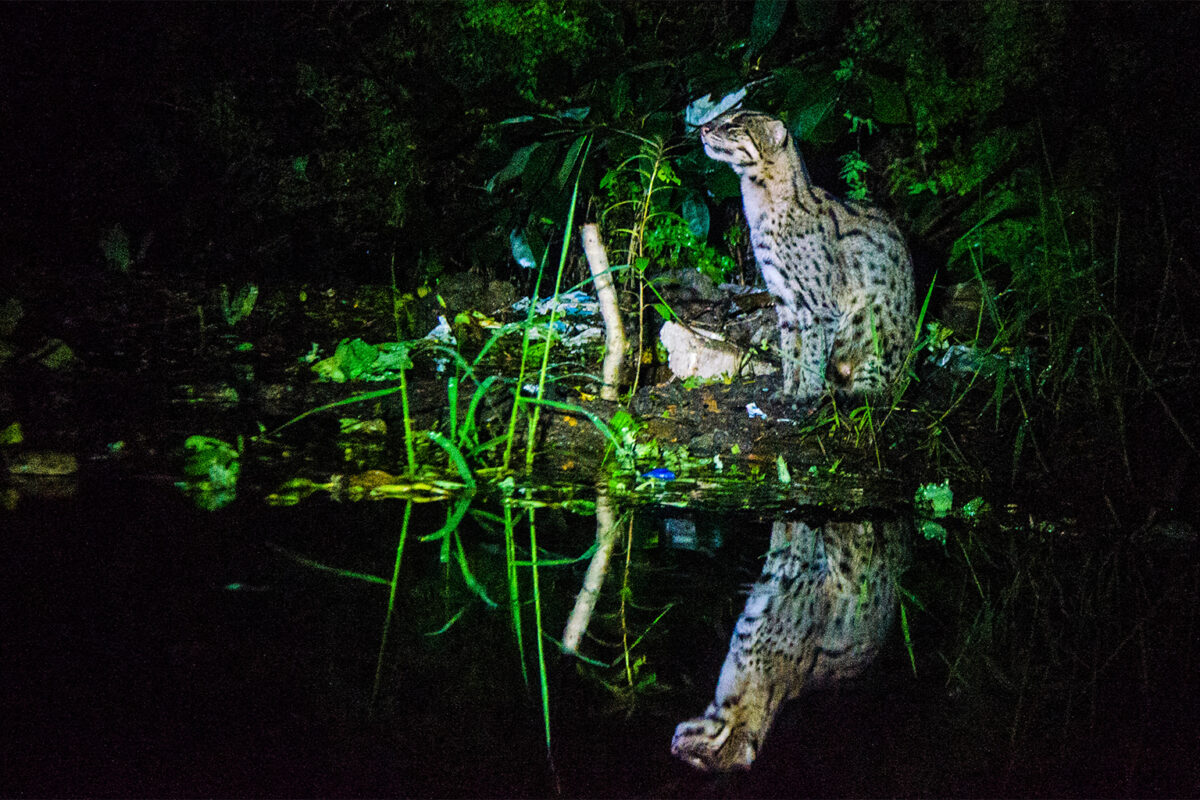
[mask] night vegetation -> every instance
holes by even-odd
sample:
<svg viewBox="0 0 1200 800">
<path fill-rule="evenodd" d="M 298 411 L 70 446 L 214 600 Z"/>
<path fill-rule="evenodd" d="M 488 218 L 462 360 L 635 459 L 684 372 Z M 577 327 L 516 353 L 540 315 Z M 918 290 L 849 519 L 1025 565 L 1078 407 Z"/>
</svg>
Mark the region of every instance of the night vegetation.
<svg viewBox="0 0 1200 800">
<path fill-rule="evenodd" d="M 658 325 L 677 315 L 668 286 L 759 282 L 733 171 L 703 155 L 694 128 L 703 112 L 734 96 L 787 122 L 817 186 L 880 205 L 896 218 L 914 253 L 921 316 L 904 377 L 883 407 L 830 403 L 795 425 L 808 448 L 764 467 L 786 486 L 795 474 L 833 483 L 843 464 L 901 485 L 928 537 L 900 594 L 908 665 L 942 675 L 947 694 L 995 716 L 1010 742 L 1096 733 L 1097 705 L 1119 678 L 1132 687 L 1128 713 L 1148 726 L 1169 707 L 1149 659 L 1184 674 L 1195 667 L 1196 526 L 1200 524 L 1200 354 L 1197 203 L 1200 5 L 1180 4 L 775 0 L 668 3 L 465 0 L 454 3 L 8 5 L 0 13 L 0 112 L 7 178 L 0 313 L 0 374 L 17 375 L 53 346 L 10 360 L 24 306 L 72 331 L 67 299 L 104 308 L 116 341 L 199 316 L 195 352 L 161 357 L 173 364 L 207 353 L 224 369 L 242 338 L 275 348 L 273 321 L 310 316 L 319 296 L 371 288 L 387 312 L 355 331 L 330 327 L 317 374 L 340 383 L 370 374 L 400 383 L 370 392 L 320 396 L 321 407 L 269 417 L 267 402 L 229 423 L 240 429 L 155 445 L 184 451 L 186 478 L 231 502 L 248 453 L 324 413 L 395 401 L 388 451 L 404 480 L 358 484 L 293 477 L 269 497 L 283 507 L 319 491 L 350 500 L 371 493 L 406 501 L 391 580 L 336 568 L 341 576 L 389 586 L 370 704 L 383 694 L 401 570 L 431 541 L 462 596 L 450 628 L 470 601 L 496 606 L 458 531 L 465 518 L 499 536 L 508 606 L 522 677 L 537 688 L 546 747 L 551 747 L 550 631 L 543 627 L 538 501 L 515 481 L 539 474 L 541 414 L 569 415 L 598 472 L 575 477 L 590 490 L 618 472 L 650 483 L 708 460 L 656 439 L 634 407 L 649 391 Z M 452 299 L 468 282 L 536 299 L 592 284 L 577 238 L 582 223 L 599 224 L 636 352 L 618 405 L 593 405 L 597 367 L 557 361 L 558 309 L 527 305 L 502 332 Z M 655 610 L 637 632 L 626 621 L 630 571 L 627 551 L 617 647 L 578 668 L 629 707 L 656 687 L 653 670 L 630 652 L 667 612 Z M 446 501 L 445 521 L 433 534 L 408 537 L 415 502 Z M 24 377 L 0 393 L 0 430 L 22 419 L 20 391 L 42 391 Z M 418 341 L 445 315 L 459 346 Z M 1183 789 L 1131 776 L 1124 792 Z M 306 568 L 335 569 L 281 547 Z M 508 352 L 498 342 L 514 330 L 522 344 Z M 439 415 L 422 429 L 414 405 Z M 596 508 L 572 495 L 559 508 Z M 90 363 L 119 359 L 95 346 Z"/>
<path fill-rule="evenodd" d="M 152 232 L 159 257 L 210 282 L 313 278 L 398 284 L 406 292 L 466 270 L 529 284 L 512 257 L 515 235 L 538 257 L 561 242 L 575 168 L 582 168 L 580 218 L 602 221 L 617 265 L 630 264 L 640 279 L 680 268 L 753 282 L 732 174 L 702 156 L 681 119 L 688 102 L 749 87 L 748 102 L 783 116 L 798 135 L 816 182 L 845 194 L 866 195 L 898 215 L 916 251 L 922 286 L 977 283 L 982 316 L 953 335 L 997 356 L 987 386 L 1006 440 L 1019 443 L 1011 471 L 1055 472 L 1044 443 L 1086 430 L 1097 435 L 1089 446 L 1127 450 L 1131 419 L 1159 418 L 1191 450 L 1186 406 L 1192 335 L 1183 312 L 1195 303 L 1190 267 L 1192 78 L 1182 59 L 1192 10 L 1168 6 L 1037 4 L 813 3 L 643 4 L 498 3 L 235 7 L 91 7 L 70 12 L 34 5 L 8 12 L 23 32 L 7 49 L 10 164 L 28 164 L 6 188 L 18 202 L 10 249 L 45 270 L 67 250 L 80 270 L 98 267 L 95 244 L 116 229 L 139 243 Z M 930 420 L 953 431 L 954 415 Z M 931 341 L 944 346 L 947 332 L 934 329 Z"/>
</svg>

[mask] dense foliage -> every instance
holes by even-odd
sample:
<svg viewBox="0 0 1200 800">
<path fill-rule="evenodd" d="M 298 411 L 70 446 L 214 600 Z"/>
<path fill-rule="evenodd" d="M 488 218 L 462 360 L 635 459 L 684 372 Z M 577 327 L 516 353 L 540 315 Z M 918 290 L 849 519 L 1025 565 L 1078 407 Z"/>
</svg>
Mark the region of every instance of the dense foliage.
<svg viewBox="0 0 1200 800">
<path fill-rule="evenodd" d="M 602 222 L 617 264 L 646 279 L 671 270 L 697 269 L 715 279 L 754 280 L 730 171 L 704 158 L 684 122 L 689 103 L 745 90 L 747 104 L 780 114 L 799 137 L 815 181 L 840 193 L 869 198 L 895 212 L 916 250 L 921 283 L 975 282 L 983 316 L 958 334 L 998 356 L 988 374 L 998 425 L 1005 406 L 1017 443 L 1036 433 L 1033 408 L 1045 434 L 1067 419 L 1097 418 L 1097 438 L 1122 437 L 1126 420 L 1154 409 L 1182 436 L 1192 423 L 1173 411 L 1190 390 L 1192 329 L 1184 310 L 1194 304 L 1195 147 L 1190 128 L 1199 95 L 1193 56 L 1198 11 L 1191 5 L 807 1 L 665 3 L 472 0 L 460 3 L 241 5 L 20 6 L 6 8 L 3 116 L 14 123 L 8 163 L 30 165 L 9 182 L 15 251 L 46 255 L 69 245 L 72 259 L 103 268 L 99 243 L 130 232 L 134 246 L 153 230 L 160 261 L 219 280 L 228 275 L 388 281 L 393 264 L 405 290 L 462 270 L 521 279 L 516 257 L 555 258 L 576 173 L 581 171 L 579 215 Z M 945 345 L 949 331 L 933 329 L 930 345 Z"/>
<path fill-rule="evenodd" d="M 1169 124 L 1195 106 L 1186 7 L 1014 3 L 835 3 L 818 0 L 685 4 L 535 2 L 239 7 L 137 7 L 72 10 L 35 6 L 17 12 L 6 60 L 17 78 L 4 103 L 22 133 L 42 128 L 54 137 L 15 136 L 9 143 L 27 163 L 54 166 L 38 193 L 32 174 L 17 188 L 39 196 L 66 186 L 80 221 L 148 228 L 181 221 L 193 253 L 219 262 L 221 250 L 258 252 L 259 261 L 304 272 L 298 253 L 333 266 L 363 266 L 367 277 L 395 251 L 403 261 L 504 272 L 511 228 L 562 220 L 564 160 L 579 133 L 595 133 L 589 190 L 598 195 L 602 178 L 642 146 L 637 138 L 684 142 L 683 108 L 694 99 L 750 86 L 748 103 L 784 115 L 801 139 L 817 181 L 843 192 L 865 193 L 904 214 L 914 236 L 967 275 L 974 244 L 1008 266 L 1019 260 L 1042 194 L 1054 193 L 1065 214 L 1093 208 L 1111 215 L 1122 196 L 1142 202 L 1159 193 L 1174 201 L 1188 151 L 1184 127 Z M 682 183 L 674 210 L 687 198 L 728 199 L 736 187 L 689 143 L 674 153 Z M 67 65 L 56 56 L 68 48 L 75 61 Z"/>
<path fill-rule="evenodd" d="M 363 309 L 373 333 L 403 339 L 434 325 L 433 287 L 454 311 L 451 275 L 464 273 L 491 296 L 533 292 L 538 265 L 566 266 L 538 290 L 591 280 L 570 227 L 599 223 L 643 363 L 652 360 L 654 323 L 673 313 L 663 285 L 758 281 L 732 170 L 703 156 L 692 124 L 731 96 L 786 120 L 818 185 L 881 205 L 896 217 L 915 254 L 919 297 L 930 297 L 892 407 L 822 408 L 784 429 L 831 458 L 806 472 L 834 483 L 850 447 L 918 484 L 916 512 L 939 560 L 905 587 L 900 616 L 911 649 L 907 615 L 938 630 L 922 671 L 946 670 L 931 702 L 955 716 L 1006 719 L 990 760 L 1025 737 L 1064 743 L 1046 771 L 1081 763 L 1079 729 L 1117 753 L 1128 740 L 1096 725 L 1097 709 L 1146 726 L 1110 770 L 1165 786 L 1148 754 L 1190 767 L 1153 735 L 1160 724 L 1184 742 L 1176 677 L 1194 673 L 1195 569 L 1164 547 L 1164 571 L 1146 569 L 1139 546 L 1195 547 L 1200 491 L 1196 274 L 1200 4 L 1002 0 L 699 0 L 671 3 L 618 0 L 398 0 L 371 3 L 9 4 L 0 7 L 0 116 L 5 154 L 1 328 L 12 331 L 25 308 L 53 307 L 70 344 L 95 334 L 63 296 L 75 292 L 105 309 L 103 334 L 74 373 L 109 417 L 122 402 L 162 400 L 144 357 L 129 382 L 108 384 L 104 365 L 139 361 L 123 327 L 144 338 L 185 339 L 185 353 L 153 341 L 157 359 L 238 376 L 195 391 L 233 426 L 277 415 L 303 355 L 258 334 L 252 360 L 231 362 L 232 335 L 206 347 L 204 282 L 229 330 L 248 321 L 263 286 L 257 320 L 339 283 L 369 285 L 359 296 L 388 297 L 395 319 Z M 542 409 L 569 411 L 566 435 L 626 470 L 658 482 L 692 458 L 687 446 L 639 440 L 648 418 L 576 395 L 575 373 L 550 392 L 553 340 L 531 334 L 548 320 L 530 304 L 519 361 L 483 361 L 497 337 L 470 313 L 454 316 L 459 349 L 368 340 L 330 326 L 316 374 L 342 381 L 372 369 L 400 386 L 355 394 L 300 414 L 263 438 L 319 412 L 400 395 L 389 442 L 404 440 L 403 478 L 371 470 L 357 480 L 291 481 L 271 502 L 294 503 L 316 491 L 407 498 L 388 603 L 390 623 L 413 502 L 455 498 L 436 534 L 442 566 L 457 566 L 468 595 L 495 607 L 483 586 L 505 584 L 519 654 L 536 648 L 547 746 L 551 706 L 538 573 L 540 500 L 514 503 L 521 425 L 526 468 L 533 465 Z M 479 513 L 488 528 L 504 528 L 504 578 L 474 578 L 460 534 L 478 478 L 503 492 L 503 516 Z M 246 449 L 196 435 L 184 445 L 189 488 L 230 503 Z M 620 705 L 655 689 L 657 665 L 630 655 L 627 621 L 647 612 L 629 591 L 630 547 L 621 594 L 622 677 L 595 670 Z M 445 365 L 444 394 L 412 392 L 439 416 L 427 432 L 415 427 L 406 376 L 432 350 Z M 70 430 L 57 375 L 36 397 L 56 430 Z M 931 740 L 908 749 L 954 763 L 938 724 Z M 420 465 L 444 460 L 456 481 L 427 481 Z M 963 688 L 991 685 L 978 708 L 965 704 Z M 780 485 L 792 485 L 786 452 L 773 465 Z M 714 468 L 735 484 L 747 476 L 716 458 Z M 0 345 L 16 376 L 37 356 L 12 356 Z M 376 666 L 375 690 L 383 685 L 386 626 Z M 703 395 L 684 382 L 668 390 L 692 401 Z M 150 434 L 130 446 L 162 456 Z M 246 382 L 264 385 L 228 408 Z M 19 390 L 0 385 L 0 411 Z M 441 708 L 429 735 L 445 738 Z M 517 554 L 527 521 L 529 561 Z M 352 293 L 323 291 L 330 307 Z M 280 384 L 261 376 L 286 364 Z"/>
</svg>

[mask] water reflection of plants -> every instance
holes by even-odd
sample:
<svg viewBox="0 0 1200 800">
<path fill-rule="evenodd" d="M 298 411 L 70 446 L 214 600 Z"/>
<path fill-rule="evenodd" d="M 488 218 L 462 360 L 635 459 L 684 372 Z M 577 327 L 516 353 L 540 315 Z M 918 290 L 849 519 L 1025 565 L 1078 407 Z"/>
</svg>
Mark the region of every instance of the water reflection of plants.
<svg viewBox="0 0 1200 800">
<path fill-rule="evenodd" d="M 1175 265 L 1166 210 L 1159 220 L 1122 213 L 1121 200 L 1089 180 L 1095 170 L 1067 171 L 1077 159 L 1104 162 L 1111 152 L 1082 138 L 1074 152 L 1054 153 L 1037 114 L 1005 115 L 1005 107 L 1050 61 L 1066 26 L 1062 7 L 998 4 L 980 13 L 937 12 L 905 4 L 867 4 L 853 8 L 841 28 L 831 19 L 806 20 L 800 38 L 829 45 L 788 59 L 786 47 L 763 54 L 781 28 L 770 3 L 755 4 L 749 45 L 663 63 L 686 75 L 689 91 L 750 89 L 750 101 L 784 115 L 807 150 L 839 157 L 850 194 L 873 193 L 902 214 L 913 237 L 943 254 L 939 274 L 974 294 L 974 308 L 958 323 L 924 317 L 916 333 L 909 381 L 886 407 L 831 405 L 807 423 L 819 447 L 868 449 L 877 467 L 886 466 L 892 452 L 921 454 L 924 481 L 964 476 L 1002 494 L 1015 484 L 1037 488 L 1070 471 L 1072 450 L 1101 447 L 1129 475 L 1132 423 L 1159 418 L 1187 450 L 1196 451 L 1181 402 L 1194 358 L 1179 343 L 1191 340 L 1182 311 L 1192 293 Z M 645 323 L 648 309 L 671 314 L 654 289 L 671 267 L 725 277 L 744 255 L 741 225 L 709 224 L 737 189 L 672 142 L 679 131 L 673 91 L 656 60 L 597 78 L 570 109 L 537 94 L 543 49 L 500 16 L 475 25 L 515 47 L 522 57 L 472 66 L 521 74 L 520 92 L 541 113 L 491 124 L 481 146 L 504 164 L 488 183 L 483 213 L 517 256 L 517 241 L 551 259 L 554 231 L 568 231 L 560 240 L 554 295 L 566 284 L 567 253 L 579 195 L 594 197 L 610 238 L 623 248 L 615 268 L 636 285 L 636 318 Z M 482 376 L 482 361 L 504 334 L 496 331 L 473 360 L 443 348 L 455 374 L 446 383 L 448 417 L 440 430 L 414 431 L 401 367 L 401 388 L 370 392 L 330 406 L 368 401 L 399 390 L 403 408 L 406 475 L 358 489 L 378 497 L 444 497 L 467 491 L 468 475 L 518 496 L 507 471 L 533 464 L 541 409 L 567 410 L 594 423 L 617 453 L 616 466 L 628 470 L 636 463 L 636 423 L 609 423 L 577 406 L 545 396 L 552 383 L 553 312 L 545 330 L 526 319 L 516 377 Z M 1031 610 L 1064 593 L 1048 565 L 1065 566 L 1053 534 L 1013 525 L 1000 546 L 960 536 L 947 551 L 962 563 L 965 587 L 937 587 L 962 599 L 960 618 L 968 622 L 959 654 L 947 657 L 952 682 L 995 669 L 981 658 L 969 669 L 970 656 L 1003 641 L 1017 649 Z M 1129 551 L 1115 545 L 1105 557 L 1080 555 L 1092 595 L 1075 597 L 1076 611 L 1094 614 L 1120 591 L 1131 590 L 1152 613 L 1127 576 L 1138 567 Z M 498 519 L 506 532 L 525 528 L 536 538 L 536 519 L 505 506 Z M 527 567 L 536 593 L 537 548 L 519 566 L 515 543 L 509 548 L 510 587 Z M 1048 634 L 1037 652 L 1051 664 L 1071 660 L 1063 648 L 1064 627 L 1056 644 Z M 394 221 L 415 210 L 403 184 L 388 195 Z M 596 42 L 578 34 L 579 51 L 546 46 L 560 57 L 584 59 Z M 1021 671 L 1001 670 L 1004 685 L 1025 687 Z M 485 418 L 494 403 L 508 413 L 503 425 Z M 309 71 L 303 83 L 337 94 Z M 1012 567 L 1011 584 L 995 576 L 999 565 Z M 421 159 L 419 148 L 395 148 L 406 159 Z M 442 558 L 452 559 L 461 545 L 443 545 Z M 625 668 L 627 684 L 636 683 L 633 658 Z M 1112 510 L 1116 525 L 1130 522 L 1123 509 Z M 569 29 L 582 35 L 583 19 L 571 17 Z M 455 181 L 443 181 L 444 192 L 463 191 Z M 532 397 L 521 389 L 536 374 Z M 379 108 L 370 99 L 348 107 Z M 513 611 L 518 643 L 525 638 Z M 419 349 L 403 345 L 404 360 Z M 350 186 L 341 170 L 330 175 Z"/>
<path fill-rule="evenodd" d="M 569 500 L 538 500 L 539 489 L 527 483 L 518 486 L 511 464 L 522 440 L 525 446 L 524 468 L 527 472 L 534 464 L 539 415 L 546 407 L 589 419 L 619 454 L 613 463 L 632 468 L 633 437 L 618 434 L 592 410 L 545 397 L 552 376 L 550 357 L 555 331 L 555 311 L 562 288 L 571 227 L 568 223 L 554 282 L 549 320 L 535 320 L 536 303 L 531 303 L 524 323 L 498 327 L 471 361 L 457 349 L 430 342 L 397 342 L 373 347 L 359 340 L 341 342 L 332 356 L 313 365 L 315 373 L 338 382 L 371 376 L 398 380 L 395 386 L 359 394 L 309 410 L 255 439 L 259 445 L 274 441 L 287 428 L 312 415 L 398 394 L 402 414 L 406 469 L 398 476 L 377 469 L 320 483 L 299 477 L 286 481 L 268 500 L 277 504 L 293 504 L 316 492 L 328 492 L 338 499 L 405 500 L 390 579 L 319 563 L 301 554 L 278 549 L 301 564 L 345 577 L 389 586 L 372 691 L 372 707 L 379 694 L 396 605 L 396 592 L 415 502 L 447 502 L 446 520 L 435 532 L 419 537 L 418 542 L 438 542 L 440 563 L 454 566 L 469 595 L 489 607 L 499 607 L 472 571 L 459 529 L 469 513 L 482 525 L 502 528 L 508 610 L 524 678 L 529 682 L 526 664 L 527 633 L 522 605 L 531 604 L 533 649 L 548 749 L 550 744 L 550 709 L 545 628 L 540 576 L 542 568 L 572 563 L 579 559 L 543 559 L 538 543 L 538 509 L 548 504 L 587 510 L 591 504 Z M 454 373 L 446 378 L 447 411 L 440 430 L 417 431 L 411 415 L 407 375 L 417 354 L 442 360 Z M 521 335 L 520 362 L 515 376 L 481 375 L 483 361 L 504 336 Z M 626 671 L 631 680 L 641 665 L 628 659 L 636 643 L 625 639 Z M 475 507 L 478 497 L 499 505 L 499 515 Z M 506 420 L 492 408 L 500 398 L 510 405 Z M 466 609 L 463 605 L 437 633 L 447 631 Z M 435 458 L 429 447 L 418 447 L 419 440 L 433 444 L 445 460 Z M 463 407 L 462 387 L 473 387 Z M 577 623 L 586 628 L 590 612 Z M 493 415 L 489 423 L 480 418 L 485 412 Z M 540 268 L 533 296 L 542 281 Z"/>
<path fill-rule="evenodd" d="M 957 713 L 989 721 L 984 729 L 1004 732 L 980 747 L 1009 757 L 996 766 L 1019 773 L 1021 766 L 1010 759 L 1047 738 L 1057 743 L 1064 759 L 1075 749 L 1108 748 L 1102 738 L 1112 733 L 1100 723 L 1115 713 L 1139 730 L 1153 730 L 1156 720 L 1188 713 L 1162 704 L 1177 692 L 1177 682 L 1195 656 L 1193 632 L 1200 620 L 1194 601 L 1200 574 L 1195 564 L 1182 564 L 1176 549 L 1154 539 L 1117 536 L 1098 543 L 1093 533 L 1013 515 L 983 512 L 977 521 L 949 523 L 950 539 L 940 559 L 927 545 L 906 583 L 924 602 L 923 612 L 910 618 L 924 644 L 917 657 L 933 674 L 944 675 L 946 693 Z M 1140 769 L 1138 752 L 1111 752 L 1113 771 L 1133 776 Z"/>
<path fill-rule="evenodd" d="M 660 688 L 655 673 L 638 649 L 643 640 L 665 616 L 672 606 L 648 610 L 635 602 L 631 572 L 632 556 L 635 547 L 634 514 L 628 511 L 623 517 L 617 517 L 614 503 L 606 491 L 598 494 L 596 508 L 597 546 L 591 558 L 581 591 L 564 629 L 562 649 L 578 658 L 580 672 L 602 686 L 610 694 L 612 706 L 630 715 L 633 711 L 640 696 Z M 591 622 L 609 569 L 609 562 L 618 544 L 624 542 L 624 551 L 617 610 L 601 615 L 597 621 L 605 623 L 604 630 L 615 629 L 618 641 L 607 640 Z M 607 661 L 585 654 L 581 649 L 585 632 L 590 643 L 607 652 L 619 651 L 615 657 Z M 631 616 L 649 611 L 652 617 L 645 625 L 634 627 Z"/>
</svg>

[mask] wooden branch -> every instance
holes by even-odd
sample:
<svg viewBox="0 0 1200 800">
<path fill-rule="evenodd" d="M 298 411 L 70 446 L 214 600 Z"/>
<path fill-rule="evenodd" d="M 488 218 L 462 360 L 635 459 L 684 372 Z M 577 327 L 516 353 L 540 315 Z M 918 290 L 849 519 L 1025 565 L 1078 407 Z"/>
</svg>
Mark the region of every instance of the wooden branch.
<svg viewBox="0 0 1200 800">
<path fill-rule="evenodd" d="M 619 395 L 621 369 L 625 356 L 627 342 L 606 253 L 600 239 L 598 227 L 594 222 L 583 226 L 582 233 L 583 248 L 593 277 L 602 316 L 605 326 L 605 344 L 606 348 L 601 377 L 603 384 L 600 395 L 603 400 L 617 402 Z"/>
<path fill-rule="evenodd" d="M 616 517 L 612 502 L 605 488 L 598 488 L 596 503 L 597 548 L 591 560 L 581 589 L 564 630 L 562 641 L 563 652 L 578 655 L 578 648 L 583 635 L 587 629 L 607 573 L 612 552 L 618 536 Z"/>
</svg>

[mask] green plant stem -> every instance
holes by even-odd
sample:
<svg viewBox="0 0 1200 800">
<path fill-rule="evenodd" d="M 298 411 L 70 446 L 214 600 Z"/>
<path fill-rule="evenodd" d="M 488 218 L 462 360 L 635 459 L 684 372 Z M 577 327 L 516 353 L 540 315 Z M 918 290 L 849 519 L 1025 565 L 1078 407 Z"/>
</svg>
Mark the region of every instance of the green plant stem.
<svg viewBox="0 0 1200 800">
<path fill-rule="evenodd" d="M 520 605 L 519 575 L 518 571 L 515 544 L 515 521 L 513 517 L 511 504 L 503 503 L 505 540 L 506 575 L 509 591 L 509 601 L 510 615 L 517 644 L 517 649 L 523 682 L 528 686 L 528 672 L 526 666 Z"/>
<path fill-rule="evenodd" d="M 417 463 L 413 438 L 412 423 L 406 377 L 408 369 L 400 369 L 400 386 L 407 464 L 410 475 L 415 475 L 417 471 Z"/>
<path fill-rule="evenodd" d="M 1129 354 L 1131 360 L 1152 394 L 1161 406 L 1165 414 L 1187 445 L 1194 453 L 1198 449 L 1179 421 L 1174 415 L 1162 394 L 1154 386 L 1152 380 L 1134 351 L 1131 345 L 1115 321 L 1109 316 L 1109 320 L 1118 339 Z"/>
<path fill-rule="evenodd" d="M 548 251 L 548 248 L 543 254 L 533 292 L 524 328 L 520 361 L 513 391 L 513 400 L 508 427 L 505 439 L 505 449 L 501 463 L 503 472 L 509 471 L 513 446 L 516 436 L 516 424 L 522 406 L 521 399 L 521 392 L 525 377 L 534 317 Z"/>
<path fill-rule="evenodd" d="M 400 387 L 390 387 L 366 392 L 319 406 L 303 412 L 273 429 L 254 438 L 256 440 L 262 438 L 269 438 L 285 428 L 290 426 L 309 416 L 338 407 L 361 402 L 386 396 L 404 390 L 403 381 Z"/>
<path fill-rule="evenodd" d="M 630 582 L 630 572 L 633 537 L 633 519 L 631 515 L 626 540 L 625 559 L 620 598 L 619 616 L 620 620 L 624 666 L 628 686 L 632 688 L 634 684 L 633 668 L 630 659 L 631 646 L 629 640 L 629 633 L 627 617 L 627 601 L 632 593 Z"/>
<path fill-rule="evenodd" d="M 644 252 L 645 230 L 651 215 L 653 197 L 660 164 L 664 156 L 663 142 L 658 140 L 653 142 L 654 152 L 646 190 L 644 194 L 636 230 L 631 232 L 629 248 L 630 265 L 634 265 Z M 645 341 L 645 290 L 648 283 L 643 270 L 635 269 L 638 279 L 639 294 L 638 301 L 638 349 L 637 358 L 640 363 L 642 346 Z M 641 369 L 635 369 L 630 394 L 631 398 L 636 395 Z"/>
<path fill-rule="evenodd" d="M 375 712 L 377 699 L 382 681 L 383 664 L 394 611 L 398 579 L 404 547 L 410 522 L 413 503 L 409 500 L 405 505 L 405 511 L 402 519 L 400 536 L 397 544 L 393 570 L 390 584 L 388 601 L 377 658 L 373 687 L 369 707 L 371 717 Z"/>
<path fill-rule="evenodd" d="M 542 615 L 540 597 L 540 585 L 538 563 L 538 549 L 536 535 L 535 509 L 528 509 L 531 559 L 531 577 L 538 659 L 540 692 L 542 705 L 545 741 L 549 758 L 551 751 L 551 736 L 548 677 L 546 666 Z"/>
<path fill-rule="evenodd" d="M 461 477 L 468 492 L 473 491 L 476 487 L 476 481 L 464 456 L 456 444 L 437 431 L 427 431 L 426 435 L 444 450 Z"/>
<path fill-rule="evenodd" d="M 398 296 L 398 291 L 396 282 L 395 259 L 396 254 L 394 245 L 390 263 L 391 295 L 394 326 L 396 341 L 400 341 L 403 338 L 401 329 L 400 320 Z"/>
<path fill-rule="evenodd" d="M 550 354 L 554 337 L 554 324 L 558 311 L 558 300 L 573 232 L 575 213 L 583 167 L 590 151 L 591 139 L 589 135 L 587 145 L 581 158 L 574 183 L 560 254 L 560 259 L 556 275 L 550 316 L 547 326 L 541 367 L 539 373 L 536 399 L 541 400 L 544 396 Z M 526 442 L 526 470 L 530 469 L 533 463 L 537 429 L 540 415 L 540 408 L 535 406 L 531 415 Z M 516 388 L 518 401 L 521 402 L 520 385 Z"/>
</svg>

